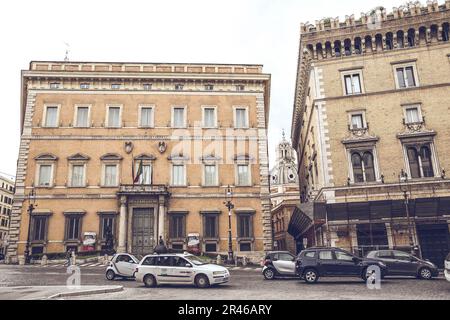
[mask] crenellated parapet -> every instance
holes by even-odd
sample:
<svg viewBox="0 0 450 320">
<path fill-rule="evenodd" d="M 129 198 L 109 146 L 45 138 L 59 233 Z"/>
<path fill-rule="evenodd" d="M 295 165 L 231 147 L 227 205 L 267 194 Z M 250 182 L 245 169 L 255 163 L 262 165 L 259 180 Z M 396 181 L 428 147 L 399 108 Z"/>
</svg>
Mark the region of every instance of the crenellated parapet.
<svg viewBox="0 0 450 320">
<path fill-rule="evenodd" d="M 383 52 L 387 50 L 391 50 L 425 46 L 436 43 L 450 41 L 449 25 L 450 19 L 450 0 L 446 0 L 444 4 L 440 4 L 435 0 L 427 2 L 425 7 L 418 1 L 394 9 L 388 14 L 385 8 L 381 7 L 376 8 L 370 12 L 361 14 L 360 19 L 355 19 L 354 15 L 346 16 L 345 21 L 341 21 L 337 18 L 328 18 L 317 21 L 315 25 L 309 24 L 301 24 L 301 45 L 302 51 L 307 50 L 313 60 L 317 60 Z"/>
</svg>

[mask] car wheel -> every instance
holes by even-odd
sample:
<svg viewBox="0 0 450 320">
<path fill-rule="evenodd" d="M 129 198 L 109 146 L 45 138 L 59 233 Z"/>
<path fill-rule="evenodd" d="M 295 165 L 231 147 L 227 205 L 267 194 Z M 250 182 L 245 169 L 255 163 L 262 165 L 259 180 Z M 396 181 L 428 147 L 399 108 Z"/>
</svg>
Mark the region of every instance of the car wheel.
<svg viewBox="0 0 450 320">
<path fill-rule="evenodd" d="M 200 275 L 198 275 L 195 279 L 195 285 L 199 288 L 206 288 L 210 286 L 209 280 L 207 276 L 202 274 Z"/>
<path fill-rule="evenodd" d="M 106 279 L 110 281 L 113 281 L 114 280 L 116 275 L 115 274 L 113 270 L 108 270 L 106 273 Z"/>
<path fill-rule="evenodd" d="M 425 280 L 430 280 L 432 277 L 432 273 L 430 269 L 426 267 L 419 269 L 419 278 Z"/>
<path fill-rule="evenodd" d="M 311 284 L 316 283 L 318 280 L 319 276 L 317 272 L 313 269 L 309 269 L 305 270 L 303 277 L 306 283 Z"/>
<path fill-rule="evenodd" d="M 271 268 L 267 268 L 263 273 L 265 279 L 267 280 L 271 280 L 275 279 L 275 271 L 272 269 Z"/>
<path fill-rule="evenodd" d="M 143 280 L 145 286 L 149 288 L 151 287 L 155 287 L 156 285 L 156 280 L 154 276 L 152 275 L 146 275 Z"/>
</svg>

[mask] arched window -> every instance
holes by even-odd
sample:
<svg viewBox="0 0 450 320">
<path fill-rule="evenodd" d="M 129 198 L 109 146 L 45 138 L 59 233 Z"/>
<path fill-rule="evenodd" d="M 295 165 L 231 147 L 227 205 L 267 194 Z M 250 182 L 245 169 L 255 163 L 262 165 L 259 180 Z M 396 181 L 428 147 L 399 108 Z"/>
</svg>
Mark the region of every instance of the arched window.
<svg viewBox="0 0 450 320">
<path fill-rule="evenodd" d="M 426 45 L 427 43 L 427 31 L 426 27 L 420 27 L 419 30 L 419 44 L 422 45 Z"/>
<path fill-rule="evenodd" d="M 348 56 L 352 55 L 352 44 L 350 39 L 346 39 L 344 42 L 344 45 L 345 55 Z"/>
<path fill-rule="evenodd" d="M 443 30 L 442 31 L 442 37 L 443 41 L 449 41 L 450 39 L 450 30 L 449 23 L 444 23 L 442 26 Z"/>
<path fill-rule="evenodd" d="M 431 150 L 429 145 L 424 145 L 422 146 L 414 146 L 408 147 L 407 152 L 411 175 L 412 178 L 423 178 L 434 177 L 434 170 L 432 160 L 432 155 Z"/>
<path fill-rule="evenodd" d="M 316 43 L 316 50 L 318 59 L 323 59 L 324 55 L 323 54 L 323 50 L 322 43 L 318 43 L 317 45 Z"/>
<path fill-rule="evenodd" d="M 331 42 L 326 42 L 325 45 L 325 53 L 327 57 L 331 57 L 332 55 L 332 49 Z"/>
<path fill-rule="evenodd" d="M 430 147 L 424 146 L 420 149 L 420 156 L 421 164 L 423 175 L 423 177 L 432 177 L 434 176 L 434 172 L 432 164 L 431 153 L 431 152 L 429 148 Z"/>
<path fill-rule="evenodd" d="M 342 53 L 342 48 L 341 41 L 337 40 L 337 42 L 336 40 L 334 44 L 335 46 L 335 55 L 336 57 L 340 57 Z"/>
<path fill-rule="evenodd" d="M 365 152 L 363 156 L 363 164 L 365 176 L 365 181 L 368 182 L 372 182 L 376 180 L 375 175 L 375 169 L 373 156 L 371 152 Z"/>
<path fill-rule="evenodd" d="M 408 148 L 407 152 L 410 169 L 411 177 L 414 178 L 419 178 L 421 177 L 420 172 L 420 168 L 418 154 L 415 148 L 411 147 L 412 148 Z"/>
<path fill-rule="evenodd" d="M 361 54 L 362 52 L 362 41 L 360 37 L 356 37 L 358 38 L 355 38 L 355 54 Z"/>
<path fill-rule="evenodd" d="M 404 32 L 400 30 L 400 31 L 397 32 L 397 47 L 400 48 L 404 48 Z"/>
<path fill-rule="evenodd" d="M 372 182 L 376 181 L 376 176 L 375 171 L 374 160 L 372 152 L 368 151 L 362 153 L 358 152 L 354 152 L 351 157 L 352 163 L 353 174 L 354 182 L 357 183 Z"/>
<path fill-rule="evenodd" d="M 353 172 L 354 182 L 356 183 L 360 183 L 364 182 L 364 179 L 362 161 L 361 156 L 357 153 L 353 153 L 352 156 L 352 162 Z"/>
<path fill-rule="evenodd" d="M 416 44 L 415 33 L 415 29 L 409 29 L 408 32 L 408 37 L 407 35 L 408 42 L 408 46 L 410 47 L 414 47 Z"/>
<path fill-rule="evenodd" d="M 372 52 L 372 37 L 370 36 L 366 36 L 365 39 L 365 48 L 367 52 Z"/>
<path fill-rule="evenodd" d="M 431 42 L 435 42 L 438 41 L 438 26 L 436 25 L 432 25 L 430 29 L 431 30 L 430 34 Z"/>
<path fill-rule="evenodd" d="M 386 34 L 386 49 L 389 50 L 393 50 L 394 47 L 393 42 L 393 34 L 390 32 Z"/>
<path fill-rule="evenodd" d="M 376 48 L 377 51 L 383 51 L 383 36 L 381 34 L 377 34 L 375 38 Z"/>
</svg>

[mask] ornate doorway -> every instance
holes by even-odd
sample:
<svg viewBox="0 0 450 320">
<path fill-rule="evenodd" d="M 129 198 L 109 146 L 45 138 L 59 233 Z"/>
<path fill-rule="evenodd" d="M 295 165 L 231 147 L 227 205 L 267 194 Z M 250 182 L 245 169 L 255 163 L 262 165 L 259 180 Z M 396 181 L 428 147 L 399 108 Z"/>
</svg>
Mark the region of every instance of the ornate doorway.
<svg viewBox="0 0 450 320">
<path fill-rule="evenodd" d="M 154 208 L 133 208 L 132 223 L 132 253 L 138 255 L 144 256 L 153 252 L 153 248 L 155 247 L 155 236 L 154 223 L 155 215 Z"/>
</svg>

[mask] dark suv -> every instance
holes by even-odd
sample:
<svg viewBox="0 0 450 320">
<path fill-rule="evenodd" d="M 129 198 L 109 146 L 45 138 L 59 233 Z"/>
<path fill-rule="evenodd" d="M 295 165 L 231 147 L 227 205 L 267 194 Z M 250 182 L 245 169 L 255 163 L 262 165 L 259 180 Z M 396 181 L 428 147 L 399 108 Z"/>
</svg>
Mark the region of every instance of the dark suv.
<svg viewBox="0 0 450 320">
<path fill-rule="evenodd" d="M 373 274 L 367 270 L 371 266 L 376 266 L 380 268 L 382 278 L 387 274 L 387 270 L 386 266 L 383 262 L 365 258 L 360 258 L 344 250 L 337 248 L 312 248 L 302 251 L 298 256 L 296 262 L 296 273 L 307 283 L 316 283 L 320 277 L 361 277 L 364 281 Z"/>
</svg>

